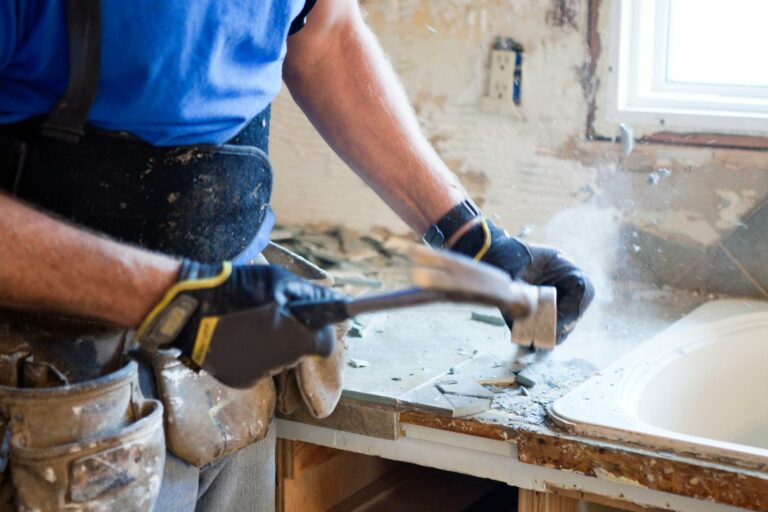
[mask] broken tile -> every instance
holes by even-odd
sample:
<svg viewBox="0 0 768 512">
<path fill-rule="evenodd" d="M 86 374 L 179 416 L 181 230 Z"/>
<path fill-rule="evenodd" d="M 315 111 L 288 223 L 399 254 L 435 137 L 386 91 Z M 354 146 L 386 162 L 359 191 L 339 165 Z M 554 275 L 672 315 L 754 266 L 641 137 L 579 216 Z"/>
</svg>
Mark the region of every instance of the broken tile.
<svg viewBox="0 0 768 512">
<path fill-rule="evenodd" d="M 363 330 L 362 330 L 361 326 L 353 324 L 347 333 L 347 337 L 356 338 L 361 338 L 363 334 Z"/>
<path fill-rule="evenodd" d="M 353 368 L 360 368 L 369 367 L 370 363 L 367 361 L 360 359 L 349 358 L 347 362 L 348 366 L 349 366 Z"/>
<path fill-rule="evenodd" d="M 441 415 L 452 417 L 454 413 L 454 407 L 434 385 L 427 385 L 413 390 L 407 393 L 402 397 L 397 400 L 399 405 L 411 407 L 417 410 L 423 410 Z"/>
<path fill-rule="evenodd" d="M 459 395 L 478 398 L 491 398 L 494 394 L 483 387 L 483 386 L 472 380 L 464 380 L 460 381 L 455 381 L 451 384 L 449 384 L 444 381 L 436 385 L 439 390 L 444 394 L 453 395 Z"/>
<path fill-rule="evenodd" d="M 482 385 L 498 386 L 502 387 L 506 387 L 514 385 L 517 381 L 515 375 L 479 380 L 478 383 Z"/>
<path fill-rule="evenodd" d="M 534 373 L 524 370 L 517 374 L 516 379 L 517 383 L 518 383 L 522 386 L 529 387 L 533 387 L 537 384 L 537 379 L 532 375 Z"/>
<path fill-rule="evenodd" d="M 479 398 L 460 395 L 443 395 L 452 406 L 452 417 L 461 417 L 479 413 L 488 410 L 492 404 L 492 399 Z"/>
</svg>

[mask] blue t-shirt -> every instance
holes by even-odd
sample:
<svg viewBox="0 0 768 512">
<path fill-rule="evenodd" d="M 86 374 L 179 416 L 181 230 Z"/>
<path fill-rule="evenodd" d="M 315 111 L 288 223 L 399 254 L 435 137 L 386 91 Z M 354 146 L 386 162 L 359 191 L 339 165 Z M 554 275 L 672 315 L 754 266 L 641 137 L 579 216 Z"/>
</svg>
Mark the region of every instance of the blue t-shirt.
<svg viewBox="0 0 768 512">
<path fill-rule="evenodd" d="M 166 146 L 199 143 L 220 144 L 234 136 L 273 99 L 280 89 L 282 66 L 286 51 L 286 41 L 291 23 L 304 7 L 305 0 L 102 0 L 102 31 L 101 64 L 98 92 L 88 122 L 105 130 L 125 131 L 153 144 Z M 64 92 L 68 78 L 69 51 L 67 46 L 66 7 L 65 0 L 0 0 L 0 123 L 9 123 L 49 112 Z"/>
</svg>

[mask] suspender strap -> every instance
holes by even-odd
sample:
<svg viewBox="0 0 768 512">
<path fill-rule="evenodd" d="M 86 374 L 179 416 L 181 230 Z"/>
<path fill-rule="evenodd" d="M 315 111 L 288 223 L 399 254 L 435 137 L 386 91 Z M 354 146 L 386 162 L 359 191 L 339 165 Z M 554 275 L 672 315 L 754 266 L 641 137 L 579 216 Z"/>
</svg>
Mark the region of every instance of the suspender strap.
<svg viewBox="0 0 768 512">
<path fill-rule="evenodd" d="M 301 30 L 305 26 L 309 12 L 312 10 L 316 3 L 316 0 L 305 0 L 304 6 L 300 12 L 292 22 L 289 29 L 289 36 L 294 34 Z"/>
<path fill-rule="evenodd" d="M 78 142 L 84 133 L 84 126 L 97 92 L 100 65 L 101 15 L 100 0 L 67 0 L 67 15 L 69 51 L 69 75 L 66 91 L 43 124 L 42 134 L 69 142 Z"/>
</svg>

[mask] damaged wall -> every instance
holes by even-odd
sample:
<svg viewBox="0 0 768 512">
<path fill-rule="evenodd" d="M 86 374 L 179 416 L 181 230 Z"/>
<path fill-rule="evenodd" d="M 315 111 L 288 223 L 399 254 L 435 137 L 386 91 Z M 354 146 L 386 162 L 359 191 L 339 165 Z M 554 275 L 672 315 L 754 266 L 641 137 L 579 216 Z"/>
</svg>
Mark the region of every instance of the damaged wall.
<svg viewBox="0 0 768 512">
<path fill-rule="evenodd" d="M 604 58 L 594 63 L 588 42 L 589 0 L 362 0 L 367 18 L 399 73 L 427 136 L 484 210 L 512 232 L 530 232 L 530 238 L 563 246 L 589 267 L 596 254 L 603 269 L 618 255 L 617 275 L 760 296 L 768 286 L 768 275 L 763 283 L 722 239 L 734 230 L 746 258 L 751 234 L 765 228 L 757 219 L 745 227 L 745 217 L 756 210 L 768 193 L 768 153 L 755 151 L 642 144 L 624 161 L 616 144 L 587 140 L 588 118 L 601 116 L 599 101 L 594 113 L 590 103 L 605 67 Z M 271 151 L 276 171 L 274 205 L 282 223 L 344 223 L 359 230 L 381 225 L 400 232 L 408 229 L 329 150 L 284 90 L 274 105 Z M 525 47 L 520 117 L 481 113 L 478 106 L 487 86 L 489 47 L 496 35 L 513 37 Z M 707 269 L 727 263 L 733 270 L 726 283 L 711 278 Z M 601 15 L 600 32 L 604 31 L 607 2 L 595 13 Z M 657 182 L 648 174 L 665 168 Z"/>
</svg>

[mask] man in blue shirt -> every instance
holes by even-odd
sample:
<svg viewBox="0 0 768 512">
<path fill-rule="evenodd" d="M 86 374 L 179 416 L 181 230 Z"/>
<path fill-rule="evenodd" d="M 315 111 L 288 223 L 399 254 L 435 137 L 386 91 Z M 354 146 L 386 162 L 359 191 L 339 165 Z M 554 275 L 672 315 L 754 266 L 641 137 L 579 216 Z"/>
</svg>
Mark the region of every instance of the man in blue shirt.
<svg viewBox="0 0 768 512">
<path fill-rule="evenodd" d="M 270 104 L 283 80 L 299 105 L 336 153 L 430 244 L 498 266 L 517 279 L 558 288 L 558 340 L 564 340 L 592 299 L 592 287 L 577 267 L 554 249 L 528 245 L 508 235 L 483 216 L 424 137 L 399 82 L 353 0 L 296 0 L 245 2 L 238 0 L 100 0 L 25 0 L 0 3 L 0 233 L 0 303 L 6 307 L 94 319 L 117 328 L 135 329 L 143 347 L 169 348 L 189 366 L 207 369 L 222 382 L 250 382 L 313 354 L 328 355 L 334 342 L 327 329 L 302 335 L 286 320 L 262 322 L 258 316 L 293 300 L 328 296 L 329 292 L 275 266 L 247 264 L 263 249 L 272 221 L 268 205 L 272 174 L 266 155 Z M 10 467 L 19 502 L 30 508 L 57 508 L 66 500 L 93 501 L 136 511 L 152 506 L 160 480 L 115 474 L 106 486 L 104 473 L 96 488 L 54 471 L 43 475 L 53 489 L 29 491 L 25 477 L 38 461 L 19 444 L 20 427 L 11 421 L 16 404 L 29 401 L 28 388 L 74 389 L 73 384 L 99 381 L 124 370 L 125 337 L 84 335 L 41 339 L 28 333 L 22 348 L 0 344 L 0 355 L 18 361 L 12 373 L 0 376 L 0 423 L 10 434 Z M 168 455 L 156 510 L 267 510 L 273 507 L 273 436 L 247 448 L 218 452 L 207 458 L 190 455 L 190 446 L 175 447 L 179 426 L 168 420 L 165 425 L 173 455 Z M 241 321 L 259 326 L 257 340 L 247 349 L 233 343 Z M 158 369 L 157 358 L 152 364 L 161 389 L 175 382 L 174 364 Z M 64 423 L 76 426 L 83 422 L 79 406 L 66 410 Z M 167 409 L 176 413 L 180 400 L 161 394 Z M 70 461 L 93 471 L 98 458 Z M 145 371 L 142 389 L 154 396 L 154 387 Z M 198 374 L 185 380 L 191 388 Z"/>
</svg>

